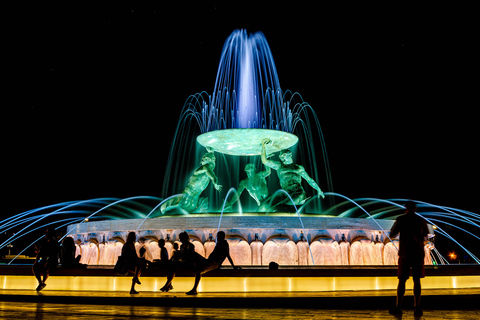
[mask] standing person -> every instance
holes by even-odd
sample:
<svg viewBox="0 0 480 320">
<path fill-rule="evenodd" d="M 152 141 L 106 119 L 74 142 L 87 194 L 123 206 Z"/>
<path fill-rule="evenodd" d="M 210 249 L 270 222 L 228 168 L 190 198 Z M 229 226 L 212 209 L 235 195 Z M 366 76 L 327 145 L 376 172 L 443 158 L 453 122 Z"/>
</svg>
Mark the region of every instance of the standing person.
<svg viewBox="0 0 480 320">
<path fill-rule="evenodd" d="M 46 285 L 46 281 L 48 277 L 51 270 L 55 269 L 58 264 L 59 245 L 55 238 L 54 231 L 47 228 L 44 241 L 41 245 L 32 268 L 35 276 L 39 283 L 36 289 L 37 292 L 41 291 Z"/>
<path fill-rule="evenodd" d="M 425 253 L 424 248 L 424 242 L 427 238 L 428 232 L 428 228 L 424 219 L 415 213 L 416 206 L 414 202 L 408 201 L 405 206 L 406 210 L 404 215 L 399 216 L 396 220 L 390 232 L 390 237 L 392 238 L 400 234 L 400 241 L 398 253 L 398 280 L 396 306 L 390 310 L 390 314 L 402 314 L 401 308 L 405 291 L 406 280 L 409 278 L 410 268 L 412 269 L 412 276 L 414 284 L 414 315 L 421 316 L 423 312 L 420 306 L 421 292 L 421 284 L 420 279 L 425 277 L 424 260 Z"/>
<path fill-rule="evenodd" d="M 136 236 L 135 232 L 130 232 L 127 237 L 127 241 L 122 248 L 122 256 L 126 259 L 127 270 L 134 273 L 130 294 L 139 294 L 135 289 L 135 284 L 141 285 L 141 283 L 138 279 L 142 272 L 145 262 L 144 254 L 146 250 L 142 247 L 140 250 L 141 257 L 138 257 L 135 247 Z"/>
<path fill-rule="evenodd" d="M 194 287 L 190 291 L 185 294 L 190 295 L 197 295 L 197 288 L 201 279 L 201 275 L 210 271 L 214 270 L 219 269 L 226 258 L 227 258 L 234 269 L 239 269 L 235 265 L 229 253 L 229 245 L 225 238 L 225 234 L 222 230 L 217 233 L 217 241 L 216 245 L 214 249 L 207 259 L 200 259 L 197 263 L 195 267 L 195 280 Z"/>
</svg>

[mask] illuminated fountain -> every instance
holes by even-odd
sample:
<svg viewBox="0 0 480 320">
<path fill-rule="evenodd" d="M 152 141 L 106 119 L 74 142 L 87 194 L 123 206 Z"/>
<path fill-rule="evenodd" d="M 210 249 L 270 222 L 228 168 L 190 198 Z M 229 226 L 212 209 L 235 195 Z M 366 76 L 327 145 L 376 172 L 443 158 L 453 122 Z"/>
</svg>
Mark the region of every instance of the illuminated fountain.
<svg viewBox="0 0 480 320">
<path fill-rule="evenodd" d="M 145 196 L 122 199 L 107 198 L 68 202 L 37 209 L 4 220 L 2 232 L 21 224 L 26 224 L 18 233 L 0 244 L 0 248 L 34 228 L 44 229 L 49 219 L 58 229 L 67 226 L 67 234 L 76 240 L 78 253 L 82 255 L 82 262 L 91 265 L 114 265 L 129 231 L 137 231 L 137 250 L 145 246 L 147 259 L 152 260 L 159 257 L 157 241 L 163 237 L 170 255 L 180 232 L 187 230 L 198 253 L 206 257 L 213 249 L 216 232 L 220 229 L 226 231 L 232 257 L 236 265 L 267 265 L 272 261 L 285 265 L 303 266 L 308 265 L 392 265 L 397 263 L 398 240 L 388 238 L 388 232 L 396 216 L 403 213 L 403 200 L 361 199 L 353 200 L 331 191 L 323 193 L 319 185 L 325 190 L 332 190 L 329 166 L 319 121 L 315 113 L 299 94 L 281 90 L 271 51 L 262 33 L 249 35 L 243 30 L 237 30 L 226 40 L 222 53 L 213 94 L 199 93 L 188 97 L 181 114 L 171 147 L 163 185 L 163 198 Z M 478 214 L 422 203 L 418 206 L 432 227 L 447 218 L 462 219 L 477 228 Z M 425 247 L 427 264 L 444 261 L 431 243 Z M 122 216 L 114 211 L 133 203 L 135 207 Z M 453 240 L 445 231 L 438 227 L 436 232 Z M 57 215 L 66 215 L 70 217 L 60 224 Z M 314 146 L 320 151 L 321 157 L 317 157 Z"/>
<path fill-rule="evenodd" d="M 309 105 L 303 102 L 298 94 L 282 93 L 272 54 L 262 33 L 258 33 L 248 36 L 245 30 L 236 30 L 226 41 L 222 52 L 213 95 L 197 94 L 188 99 L 182 112 L 172 145 L 164 183 L 165 196 L 175 194 L 149 213 L 160 218 L 152 218 L 147 221 L 124 220 L 121 225 L 90 229 L 90 223 L 77 225 L 72 232 L 86 252 L 93 246 L 84 242 L 99 235 L 106 240 L 103 232 L 122 231 L 124 239 L 127 230 L 137 230 L 142 242 L 147 249 L 147 256 L 155 256 L 155 241 L 161 238 L 174 240 L 181 231 L 188 230 L 198 253 L 207 257 L 214 245 L 213 238 L 219 228 L 226 229 L 232 257 L 238 265 L 267 265 L 272 261 L 285 265 L 384 265 L 384 243 L 391 241 L 385 231 L 391 227 L 392 221 L 382 221 L 325 217 L 322 213 L 322 201 L 323 193 L 317 183 L 319 179 L 314 144 L 321 146 L 325 171 L 323 182 L 330 188 L 330 172 L 318 119 Z M 221 192 L 222 186 L 247 191 L 243 198 L 234 191 L 230 200 Z M 309 198 L 301 183 L 303 179 L 317 191 L 318 197 Z M 103 259 L 104 263 L 113 264 L 115 260 Z M 280 153 L 280 162 L 271 155 Z M 241 172 L 244 167 L 247 174 L 247 179 Z M 230 213 L 222 220 L 224 210 Z M 317 133 L 314 137 L 312 128 L 316 128 Z M 297 157 L 302 166 L 295 164 Z M 104 243 L 107 247 L 115 244 Z M 284 192 L 274 192 L 281 188 Z M 190 171 L 199 163 L 197 169 Z"/>
</svg>

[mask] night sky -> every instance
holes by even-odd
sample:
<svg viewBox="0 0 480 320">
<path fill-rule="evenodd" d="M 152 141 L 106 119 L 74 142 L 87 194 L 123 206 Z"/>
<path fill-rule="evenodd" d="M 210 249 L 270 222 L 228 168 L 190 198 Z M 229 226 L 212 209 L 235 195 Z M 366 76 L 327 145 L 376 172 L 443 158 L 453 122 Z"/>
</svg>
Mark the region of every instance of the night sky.
<svg viewBox="0 0 480 320">
<path fill-rule="evenodd" d="M 471 8 L 424 6 L 373 6 L 301 7 L 286 1 L 287 7 L 274 3 L 260 6 L 238 5 L 197 1 L 193 7 L 185 3 L 165 6 L 163 2 L 150 6 L 42 6 L 4 9 L 7 24 L 2 41 L 4 86 L 2 109 L 3 171 L 2 215 L 7 216 L 40 206 L 70 200 L 79 200 L 105 196 L 122 197 L 141 195 L 160 196 L 168 151 L 182 106 L 189 95 L 203 91 L 212 92 L 223 43 L 233 30 L 245 27 L 248 32 L 263 31 L 273 53 L 282 89 L 296 91 L 315 109 L 321 123 L 331 166 L 334 190 L 349 197 L 410 198 L 479 212 L 478 198 L 478 97 L 476 84 L 478 55 Z"/>
</svg>

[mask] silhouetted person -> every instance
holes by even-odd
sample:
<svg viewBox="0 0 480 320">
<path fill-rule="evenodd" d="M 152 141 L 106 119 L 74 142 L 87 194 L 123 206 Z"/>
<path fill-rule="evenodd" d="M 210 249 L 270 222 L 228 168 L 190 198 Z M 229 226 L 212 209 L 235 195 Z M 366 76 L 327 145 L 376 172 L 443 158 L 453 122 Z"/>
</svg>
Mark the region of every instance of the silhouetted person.
<svg viewBox="0 0 480 320">
<path fill-rule="evenodd" d="M 35 276 L 39 283 L 35 291 L 41 291 L 46 285 L 46 281 L 48 277 L 51 270 L 55 269 L 58 264 L 58 260 L 59 246 L 53 231 L 47 229 L 44 240 L 40 247 L 39 251 L 37 253 L 35 261 L 32 268 Z"/>
<path fill-rule="evenodd" d="M 195 252 L 195 248 L 193 244 L 189 241 L 189 236 L 186 231 L 179 233 L 179 237 L 181 244 L 180 248 L 174 252 L 171 259 L 172 263 L 168 265 L 167 272 L 167 279 L 165 284 L 160 290 L 163 292 L 167 292 L 173 289 L 172 283 L 175 273 L 177 269 L 182 269 L 193 270 L 194 263 L 200 255 Z"/>
<path fill-rule="evenodd" d="M 165 247 L 165 241 L 164 239 L 160 239 L 158 240 L 158 244 L 160 251 L 160 259 L 155 259 L 150 265 L 150 267 L 157 269 L 166 269 L 168 263 L 170 263 L 167 249 Z"/>
<path fill-rule="evenodd" d="M 186 293 L 188 295 L 197 295 L 197 288 L 201 279 L 201 275 L 210 271 L 214 270 L 219 269 L 226 258 L 227 258 L 234 269 L 239 269 L 234 264 L 232 259 L 229 253 L 229 245 L 225 238 L 225 234 L 222 230 L 217 233 L 217 241 L 216 245 L 214 249 L 207 259 L 201 257 L 194 268 L 195 274 L 195 281 L 194 286 L 192 290 Z"/>
<path fill-rule="evenodd" d="M 400 234 L 400 239 L 398 255 L 398 281 L 396 307 L 390 310 L 390 314 L 402 314 L 401 308 L 405 291 L 405 287 L 406 281 L 409 277 L 410 269 L 412 269 L 412 276 L 414 283 L 414 291 L 415 309 L 414 314 L 418 316 L 423 314 L 420 304 L 421 294 L 421 283 L 420 279 L 425 277 L 424 260 L 425 253 L 424 250 L 424 243 L 428 234 L 428 228 L 424 219 L 415 213 L 416 206 L 414 202 L 410 201 L 405 204 L 406 211 L 404 215 L 399 216 L 396 220 L 390 232 L 390 237 L 392 238 Z"/>
<path fill-rule="evenodd" d="M 135 289 L 135 284 L 142 284 L 138 279 L 142 272 L 145 262 L 144 254 L 146 250 L 142 247 L 140 250 L 141 257 L 138 257 L 135 247 L 136 236 L 135 232 L 130 232 L 127 237 L 127 241 L 122 248 L 122 255 L 125 259 L 128 271 L 134 273 L 131 287 L 130 294 L 139 294 Z"/>
<path fill-rule="evenodd" d="M 164 239 L 160 239 L 158 242 L 158 245 L 160 249 L 160 260 L 162 263 L 166 263 L 169 259 L 168 252 L 166 248 L 165 247 L 165 241 Z"/>
<path fill-rule="evenodd" d="M 79 263 L 80 259 L 81 259 L 81 255 L 75 256 L 76 252 L 76 249 L 74 241 L 72 237 L 65 237 L 62 243 L 62 245 L 60 253 L 60 261 L 63 269 L 64 268 L 73 268 L 86 267 L 87 265 Z"/>
<path fill-rule="evenodd" d="M 173 262 L 178 261 L 180 259 L 180 255 L 179 246 L 177 242 L 174 242 L 173 245 L 172 256 L 170 257 L 170 261 Z"/>
</svg>

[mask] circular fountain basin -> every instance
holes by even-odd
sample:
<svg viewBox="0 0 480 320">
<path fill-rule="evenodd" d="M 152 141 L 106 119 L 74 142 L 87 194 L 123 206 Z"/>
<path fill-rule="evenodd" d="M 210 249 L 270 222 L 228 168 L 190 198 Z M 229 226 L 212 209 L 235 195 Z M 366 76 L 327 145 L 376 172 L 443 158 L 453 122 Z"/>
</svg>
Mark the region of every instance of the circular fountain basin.
<svg viewBox="0 0 480 320">
<path fill-rule="evenodd" d="M 261 155 L 262 142 L 265 138 L 273 141 L 265 146 L 268 154 L 287 149 L 295 145 L 298 141 L 298 137 L 293 134 L 283 131 L 267 129 L 225 129 L 223 130 L 210 131 L 197 137 L 197 142 L 206 147 L 211 147 L 217 152 L 231 155 L 242 156 L 242 155 L 246 156 Z"/>
<path fill-rule="evenodd" d="M 70 225 L 68 229 L 77 244 L 77 254 L 82 256 L 81 263 L 92 265 L 114 265 L 129 232 L 136 230 L 138 241 L 135 245 L 137 251 L 142 247 L 146 248 L 145 258 L 151 261 L 159 257 L 158 239 L 167 240 L 165 245 L 170 257 L 173 252 L 173 242 L 178 240 L 180 233 L 184 231 L 188 233 L 197 253 L 207 258 L 215 246 L 214 238 L 219 227 L 225 234 L 230 247 L 230 254 L 235 264 L 247 266 L 256 265 L 268 265 L 272 260 L 282 265 L 300 266 L 311 265 L 342 265 L 371 263 L 380 265 L 389 260 L 382 257 L 396 257 L 396 248 L 392 245 L 388 245 L 384 230 L 389 230 L 394 220 L 379 220 L 377 225 L 373 219 L 322 217 L 300 215 L 305 228 L 301 224 L 299 216 L 290 214 L 259 215 L 255 213 L 233 214 L 224 215 L 216 214 L 196 214 L 171 217 L 159 217 L 145 220 L 141 219 L 109 220 Z M 350 251 L 356 257 L 349 257 Z"/>
</svg>

